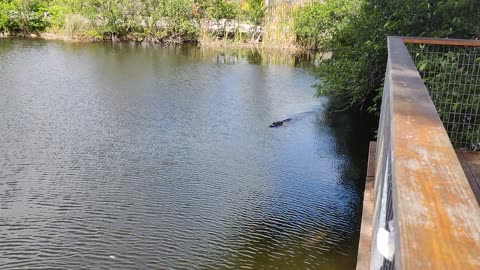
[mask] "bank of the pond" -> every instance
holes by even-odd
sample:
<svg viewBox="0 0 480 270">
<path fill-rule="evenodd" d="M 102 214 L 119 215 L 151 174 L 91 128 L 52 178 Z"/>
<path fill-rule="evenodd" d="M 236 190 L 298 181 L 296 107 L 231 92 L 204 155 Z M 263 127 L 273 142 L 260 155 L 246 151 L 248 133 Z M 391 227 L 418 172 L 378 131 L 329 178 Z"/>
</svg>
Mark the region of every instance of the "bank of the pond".
<svg viewBox="0 0 480 270">
<path fill-rule="evenodd" d="M 280 30 L 283 36 L 291 36 L 290 43 L 275 44 L 271 42 L 265 43 L 269 47 L 296 48 L 293 30 L 281 31 L 289 29 L 274 21 L 285 21 L 290 19 L 295 6 L 288 4 L 283 4 L 279 6 L 265 6 L 263 0 L 247 0 L 243 1 L 227 0 L 197 1 L 193 0 L 159 1 L 146 2 L 133 0 L 123 1 L 111 1 L 107 3 L 92 1 L 55 1 L 35 0 L 24 3 L 19 3 L 14 0 L 8 0 L 0 4 L 0 32 L 4 35 L 20 35 L 27 36 L 32 35 L 49 39 L 57 39 L 77 41 L 99 41 L 103 40 L 159 43 L 171 45 L 189 43 L 197 43 L 205 46 L 226 47 L 258 47 L 266 37 L 271 36 L 271 29 Z M 264 21 L 265 17 L 271 19 L 269 23 Z M 284 10 L 288 10 L 286 14 L 278 14 Z"/>
<path fill-rule="evenodd" d="M 133 0 L 119 1 L 69 0 L 33 0 L 27 1 L 8 0 L 0 2 L 0 32 L 4 35 L 33 35 L 49 39 L 57 39 L 79 41 L 117 40 L 169 44 L 197 43 L 203 46 L 216 47 L 256 47 L 295 50 L 316 50 L 323 41 L 328 40 L 336 25 L 351 17 L 356 9 L 353 3 L 359 0 L 337 1 L 302 1 L 226 0 L 153 0 L 143 1 Z"/>
<path fill-rule="evenodd" d="M 290 46 L 284 47 L 274 44 L 266 44 L 262 42 L 251 42 L 228 40 L 222 40 L 211 38 L 207 40 L 193 41 L 178 43 L 163 42 L 153 38 L 144 38 L 143 40 L 139 40 L 132 37 L 113 38 L 100 38 L 78 37 L 70 38 L 64 34 L 51 32 L 34 33 L 27 34 L 17 33 L 0 33 L 0 38 L 10 39 L 21 38 L 25 38 L 62 41 L 69 43 L 104 43 L 102 42 L 144 44 L 163 46 L 195 46 L 216 49 L 249 49 L 266 50 L 285 53 L 291 55 L 296 55 L 311 56 L 319 53 L 318 51 L 314 51 L 300 46 Z"/>
</svg>

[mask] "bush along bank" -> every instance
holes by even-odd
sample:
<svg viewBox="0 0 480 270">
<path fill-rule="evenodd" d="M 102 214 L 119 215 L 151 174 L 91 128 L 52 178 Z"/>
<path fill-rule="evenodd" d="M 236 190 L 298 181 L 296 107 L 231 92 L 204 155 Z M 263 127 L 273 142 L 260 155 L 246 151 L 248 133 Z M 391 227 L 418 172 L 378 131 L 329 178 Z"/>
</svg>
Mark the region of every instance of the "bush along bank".
<svg viewBox="0 0 480 270">
<path fill-rule="evenodd" d="M 5 36 L 19 35 L 56 36 L 71 40 L 118 40 L 147 41 L 171 44 L 176 44 L 192 42 L 237 41 L 257 43 L 261 40 L 261 23 L 263 19 L 265 8 L 262 0 L 248 0 L 242 1 L 222 0 L 67 0 L 5 0 L 0 2 L 0 32 Z"/>
<path fill-rule="evenodd" d="M 329 0 L 319 2 L 313 1 L 303 4 L 292 4 L 288 1 L 278 1 L 265 7 L 265 0 L 88 0 L 2 0 L 0 4 L 0 35 L 8 36 L 15 35 L 30 36 L 30 35 L 79 41 L 122 40 L 171 44 L 194 43 L 209 46 L 255 46 L 296 49 L 317 49 L 322 41 L 329 37 L 334 24 L 344 20 L 354 9 L 347 7 L 358 0 L 337 1 Z"/>
</svg>

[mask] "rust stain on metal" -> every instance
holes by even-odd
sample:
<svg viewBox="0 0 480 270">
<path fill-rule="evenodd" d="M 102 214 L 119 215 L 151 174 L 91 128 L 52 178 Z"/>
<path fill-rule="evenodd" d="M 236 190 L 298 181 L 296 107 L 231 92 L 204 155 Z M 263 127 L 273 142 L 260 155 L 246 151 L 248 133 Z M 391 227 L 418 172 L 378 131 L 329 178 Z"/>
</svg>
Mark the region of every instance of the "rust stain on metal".
<svg viewBox="0 0 480 270">
<path fill-rule="evenodd" d="M 480 269 L 480 210 L 459 161 L 422 80 L 400 37 L 389 37 L 389 61 L 387 73 L 389 85 L 387 96 L 391 98 L 391 114 L 389 119 L 391 127 L 392 176 L 395 218 L 399 236 L 397 245 L 399 249 L 396 255 L 396 262 L 399 269 Z M 416 40 L 402 38 L 410 43 Z M 434 41 L 422 39 L 424 43 Z M 472 42 L 476 45 L 480 47 L 480 42 Z M 458 40 L 448 42 L 462 42 Z"/>
</svg>

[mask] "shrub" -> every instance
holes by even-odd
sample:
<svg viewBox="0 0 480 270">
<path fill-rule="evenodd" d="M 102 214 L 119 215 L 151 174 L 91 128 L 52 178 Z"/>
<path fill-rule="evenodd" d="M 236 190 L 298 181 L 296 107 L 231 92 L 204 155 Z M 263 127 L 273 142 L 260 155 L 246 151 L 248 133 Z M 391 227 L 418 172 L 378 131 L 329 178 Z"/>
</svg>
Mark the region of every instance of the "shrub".
<svg viewBox="0 0 480 270">
<path fill-rule="evenodd" d="M 264 1 L 262 0 L 248 0 L 246 1 L 245 1 L 241 8 L 243 17 L 248 21 L 252 23 L 257 26 L 261 24 L 263 19 L 265 15 L 265 8 Z"/>
<path fill-rule="evenodd" d="M 88 30 L 89 26 L 89 21 L 81 15 L 77 14 L 70 14 L 65 18 L 65 22 L 64 26 L 65 32 L 68 38 L 73 39 L 77 36 L 82 35 Z"/>
<path fill-rule="evenodd" d="M 222 19 L 231 20 L 235 19 L 238 14 L 239 10 L 239 7 L 236 1 L 230 0 L 207 0 L 206 3 L 205 9 L 206 13 L 206 17 L 211 19 L 220 20 Z"/>
<path fill-rule="evenodd" d="M 0 27 L 2 27 L 3 31 L 14 32 L 21 32 L 25 34 L 30 33 L 37 33 L 44 30 L 48 26 L 47 7 L 45 1 L 37 0 L 15 0 L 9 1 L 7 0 L 0 4 L 1 5 L 0 10 Z"/>
<path fill-rule="evenodd" d="M 193 0 L 164 0 L 161 7 L 160 12 L 162 17 L 166 18 L 163 25 L 163 35 L 166 39 L 167 43 L 181 43 L 185 40 L 188 41 L 194 39 L 198 33 L 193 20 L 195 16 L 194 12 L 195 8 Z"/>
<path fill-rule="evenodd" d="M 9 19 L 9 15 L 14 9 L 14 8 L 13 4 L 6 1 L 4 2 L 0 2 L 0 32 L 8 32 L 11 28 L 11 22 Z"/>
<path fill-rule="evenodd" d="M 321 45 L 328 41 L 334 31 L 344 23 L 358 11 L 358 1 L 352 0 L 345 0 L 341 1 L 335 0 L 327 0 L 322 2 L 314 2 L 314 3 L 299 7 L 293 12 L 293 25 L 297 40 L 303 47 L 316 50 Z"/>
<path fill-rule="evenodd" d="M 386 40 L 388 35 L 407 36 L 419 36 L 465 38 L 480 37 L 480 27 L 478 23 L 478 14 L 480 14 L 480 7 L 477 0 L 441 0 L 437 1 L 423 0 L 364 0 L 357 15 L 332 33 L 332 39 L 327 43 L 327 47 L 333 51 L 333 57 L 321 64 L 318 70 L 318 74 L 322 82 L 319 86 L 319 94 L 325 94 L 342 99 L 350 105 L 372 111 L 377 111 L 377 103 L 380 99 L 387 58 Z"/>
</svg>

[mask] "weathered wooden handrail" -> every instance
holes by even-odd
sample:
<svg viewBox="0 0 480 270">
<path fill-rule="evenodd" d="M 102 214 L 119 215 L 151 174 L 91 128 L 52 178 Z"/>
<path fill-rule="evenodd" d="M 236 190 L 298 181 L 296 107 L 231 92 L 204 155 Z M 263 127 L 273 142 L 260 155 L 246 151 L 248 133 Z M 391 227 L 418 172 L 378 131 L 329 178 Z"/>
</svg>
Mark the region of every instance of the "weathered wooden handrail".
<svg viewBox="0 0 480 270">
<path fill-rule="evenodd" d="M 445 38 L 441 39 L 437 38 L 419 37 L 401 37 L 404 43 L 411 44 L 422 44 L 435 45 L 456 46 L 465 46 L 480 47 L 480 40 L 457 39 L 447 39 Z"/>
<path fill-rule="evenodd" d="M 418 43 L 418 38 L 398 37 L 388 37 L 388 60 L 377 144 L 377 156 L 375 213 L 373 227 L 371 269 L 387 268 L 404 269 L 480 269 L 480 209 L 469 185 L 464 172 L 427 90 L 403 42 Z M 391 260 L 384 259 L 392 252 L 392 246 L 387 245 L 389 239 L 394 241 L 394 254 Z M 439 44 L 455 45 L 462 40 L 443 40 Z M 469 41 L 461 45 L 475 44 L 480 45 L 479 41 Z M 433 42 L 429 39 L 422 39 L 422 43 Z M 393 238 L 385 237 L 393 233 Z"/>
</svg>

